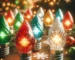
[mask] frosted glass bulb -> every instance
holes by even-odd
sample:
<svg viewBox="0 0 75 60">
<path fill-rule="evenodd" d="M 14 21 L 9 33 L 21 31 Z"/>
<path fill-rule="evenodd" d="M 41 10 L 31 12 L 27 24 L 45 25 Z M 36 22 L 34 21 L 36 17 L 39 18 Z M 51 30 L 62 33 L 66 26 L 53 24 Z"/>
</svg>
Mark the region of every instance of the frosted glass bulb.
<svg viewBox="0 0 75 60">
<path fill-rule="evenodd" d="M 55 19 L 55 20 L 49 31 L 49 38 L 48 38 L 50 45 L 50 60 L 63 60 L 63 48 L 65 44 L 65 39 L 66 41 L 65 36 L 66 38 L 65 32 L 63 28 L 63 26 L 59 19 Z"/>
<path fill-rule="evenodd" d="M 65 44 L 65 32 L 61 23 L 58 19 L 56 19 L 53 24 L 49 31 L 49 36 L 50 48 L 56 50 L 58 50 L 63 49 L 63 48 Z"/>
</svg>

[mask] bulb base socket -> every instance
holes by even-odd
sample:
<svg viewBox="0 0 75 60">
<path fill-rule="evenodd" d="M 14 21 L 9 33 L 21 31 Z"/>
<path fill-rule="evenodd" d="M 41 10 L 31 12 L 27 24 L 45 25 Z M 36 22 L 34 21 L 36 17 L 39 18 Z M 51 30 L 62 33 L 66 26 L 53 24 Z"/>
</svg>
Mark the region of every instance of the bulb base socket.
<svg viewBox="0 0 75 60">
<path fill-rule="evenodd" d="M 42 48 L 41 43 L 40 39 L 39 41 L 38 39 L 34 46 L 33 51 L 38 51 Z"/>
<path fill-rule="evenodd" d="M 9 43 L 2 45 L 0 45 L 0 59 L 5 57 L 5 56 L 9 55 Z"/>
<path fill-rule="evenodd" d="M 50 60 L 63 60 L 63 50 L 50 50 Z"/>
<path fill-rule="evenodd" d="M 31 55 L 32 57 L 31 52 L 31 51 L 27 53 L 22 53 L 20 56 L 20 60 L 31 60 Z"/>
</svg>

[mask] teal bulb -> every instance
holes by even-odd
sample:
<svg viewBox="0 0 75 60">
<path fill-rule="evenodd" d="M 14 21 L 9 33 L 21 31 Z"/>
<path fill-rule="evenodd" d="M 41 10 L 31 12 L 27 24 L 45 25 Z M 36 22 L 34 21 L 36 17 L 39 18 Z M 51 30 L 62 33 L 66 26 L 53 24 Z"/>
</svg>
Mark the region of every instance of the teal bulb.
<svg viewBox="0 0 75 60">
<path fill-rule="evenodd" d="M 62 9 L 58 9 L 55 15 L 55 18 L 59 19 L 61 22 L 63 19 L 63 14 L 61 10 Z"/>
<path fill-rule="evenodd" d="M 43 29 L 39 21 L 39 19 L 37 15 L 32 19 L 32 20 L 30 24 L 31 24 L 31 26 L 33 33 L 34 36 L 37 40 L 42 37 L 43 33 Z"/>
<path fill-rule="evenodd" d="M 39 26 L 36 26 L 32 29 L 33 33 L 34 36 L 37 40 L 43 36 L 43 32 L 40 28 Z"/>
<path fill-rule="evenodd" d="M 31 26 L 34 27 L 35 25 L 39 25 L 40 29 L 43 30 L 43 26 L 40 20 L 37 15 L 32 19 L 31 24 Z"/>
<path fill-rule="evenodd" d="M 32 19 L 31 24 L 32 27 L 38 23 L 38 17 L 36 16 Z"/>
</svg>

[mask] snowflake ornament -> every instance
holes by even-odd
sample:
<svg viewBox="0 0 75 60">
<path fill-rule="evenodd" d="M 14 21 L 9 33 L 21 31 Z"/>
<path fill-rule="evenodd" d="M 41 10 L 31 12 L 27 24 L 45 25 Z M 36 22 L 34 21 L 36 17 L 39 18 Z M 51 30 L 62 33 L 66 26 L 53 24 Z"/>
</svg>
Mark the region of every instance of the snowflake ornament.
<svg viewBox="0 0 75 60">
<path fill-rule="evenodd" d="M 36 58 L 38 59 L 45 60 L 45 58 L 48 58 L 48 55 L 43 52 L 44 53 L 37 53 L 32 56 Z"/>
</svg>

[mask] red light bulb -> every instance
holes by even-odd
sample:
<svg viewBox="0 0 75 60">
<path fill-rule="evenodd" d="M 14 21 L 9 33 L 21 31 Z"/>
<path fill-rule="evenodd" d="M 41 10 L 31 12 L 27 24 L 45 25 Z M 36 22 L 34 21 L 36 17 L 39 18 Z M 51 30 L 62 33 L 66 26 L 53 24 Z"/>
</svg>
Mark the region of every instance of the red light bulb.
<svg viewBox="0 0 75 60">
<path fill-rule="evenodd" d="M 62 19 L 62 23 L 63 25 L 65 30 L 71 30 L 73 26 L 74 23 L 73 18 L 70 12 L 68 11 L 65 15 L 63 21 Z"/>
<path fill-rule="evenodd" d="M 70 36 L 67 36 L 69 37 L 66 37 L 66 45 L 69 46 L 74 46 L 75 45 L 75 41 L 74 37 Z"/>
<path fill-rule="evenodd" d="M 8 12 L 5 17 L 7 22 L 9 25 L 10 26 L 12 26 L 14 22 L 14 15 L 12 11 L 11 10 L 9 11 Z"/>
<path fill-rule="evenodd" d="M 28 9 L 25 13 L 25 18 L 29 23 L 31 20 L 31 19 L 33 16 L 31 9 Z"/>
<path fill-rule="evenodd" d="M 16 37 L 16 46 L 19 52 L 23 53 L 27 53 L 27 52 L 31 51 L 34 45 L 34 39 L 31 28 L 28 22 L 26 21 L 24 21 L 19 30 Z"/>
</svg>

